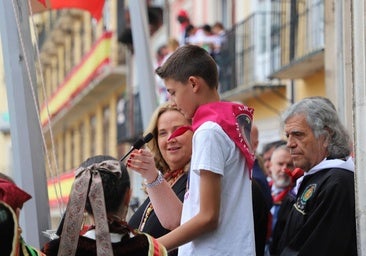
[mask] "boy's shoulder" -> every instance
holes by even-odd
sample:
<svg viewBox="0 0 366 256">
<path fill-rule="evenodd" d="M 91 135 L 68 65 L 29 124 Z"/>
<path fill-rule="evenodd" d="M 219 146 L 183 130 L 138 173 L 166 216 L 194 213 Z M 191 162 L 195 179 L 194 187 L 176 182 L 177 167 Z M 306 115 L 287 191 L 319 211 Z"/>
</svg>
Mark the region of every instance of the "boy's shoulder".
<svg viewBox="0 0 366 256">
<path fill-rule="evenodd" d="M 209 103 L 199 106 L 194 115 L 193 120 L 193 129 L 197 128 L 201 124 L 206 121 L 213 121 L 219 123 L 225 120 L 228 122 L 235 123 L 240 116 L 247 116 L 247 122 L 251 123 L 253 116 L 254 109 L 247 106 L 239 103 L 231 102 L 220 101 L 216 102 Z"/>
<path fill-rule="evenodd" d="M 202 105 L 197 109 L 192 120 L 192 127 L 194 132 L 204 123 L 208 121 L 214 122 L 221 126 L 224 131 L 235 143 L 239 147 L 246 159 L 249 167 L 251 169 L 254 162 L 254 155 L 251 149 L 250 142 L 250 133 L 252 124 L 254 109 L 239 103 L 229 102 L 225 102 L 222 101 L 218 102 L 214 102 Z"/>
</svg>

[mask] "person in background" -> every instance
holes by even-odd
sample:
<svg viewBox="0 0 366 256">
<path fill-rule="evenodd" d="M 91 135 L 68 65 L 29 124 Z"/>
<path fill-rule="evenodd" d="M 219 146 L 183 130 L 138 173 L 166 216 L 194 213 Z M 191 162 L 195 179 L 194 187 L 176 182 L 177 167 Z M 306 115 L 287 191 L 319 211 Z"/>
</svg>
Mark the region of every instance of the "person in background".
<svg viewBox="0 0 366 256">
<path fill-rule="evenodd" d="M 213 26 L 212 27 L 212 31 L 215 36 L 215 38 L 213 46 L 213 51 L 212 55 L 215 60 L 218 64 L 219 66 L 222 64 L 221 59 L 221 49 L 223 45 L 226 41 L 227 40 L 226 36 L 226 32 L 224 27 L 222 23 L 220 22 L 215 22 Z"/>
<path fill-rule="evenodd" d="M 270 167 L 272 175 L 272 179 L 270 182 L 274 205 L 271 210 L 271 230 L 269 243 L 268 243 L 266 248 L 272 256 L 277 254 L 276 250 L 288 217 L 289 211 L 293 205 L 294 199 L 296 196 L 293 190 L 297 179 L 303 175 L 303 171 L 298 168 L 294 170 L 294 167 L 290 151 L 285 144 L 276 148 L 272 154 Z"/>
<path fill-rule="evenodd" d="M 254 228 L 255 242 L 255 247 L 256 255 L 259 256 L 264 255 L 265 250 L 265 246 L 267 242 L 268 237 L 267 236 L 268 232 L 269 218 L 270 212 L 264 195 L 261 187 L 256 179 L 252 179 L 252 193 L 253 215 Z"/>
<path fill-rule="evenodd" d="M 261 160 L 259 156 L 255 153 L 255 158 L 253 166 L 252 176 L 253 176 L 252 182 L 253 204 L 253 214 L 254 220 L 255 236 L 256 254 L 257 256 L 264 255 L 265 246 L 268 241 L 270 220 L 271 220 L 270 210 L 273 204 L 272 199 L 270 188 L 265 175 L 260 164 Z M 251 144 L 253 152 L 256 152 L 259 142 L 259 131 L 257 126 L 253 124 L 251 130 Z"/>
<path fill-rule="evenodd" d="M 255 154 L 255 160 L 253 166 L 253 172 L 252 174 L 254 179 L 257 180 L 266 199 L 267 205 L 269 210 L 271 208 L 273 203 L 272 201 L 271 190 L 266 178 L 266 174 L 264 173 L 263 166 L 263 162 L 261 158 L 256 152 L 259 142 L 259 131 L 257 126 L 253 124 L 252 126 L 251 135 L 251 143 L 252 149 Z"/>
<path fill-rule="evenodd" d="M 278 255 L 357 255 L 354 182 L 354 163 L 351 157 L 350 138 L 344 127 L 341 123 L 335 110 L 331 105 L 322 98 L 304 98 L 290 107 L 282 115 L 283 125 L 294 166 L 302 169 L 306 173 L 298 180 L 294 190 L 296 197 L 290 207 L 288 217 L 277 249 Z"/>
<path fill-rule="evenodd" d="M 271 193 L 274 205 L 271 209 L 272 219 L 272 231 L 277 221 L 277 214 L 281 204 L 283 200 L 286 196 L 289 191 L 293 188 L 293 182 L 291 178 L 285 170 L 292 171 L 294 168 L 291 157 L 290 152 L 286 145 L 282 145 L 274 150 L 271 157 L 270 164 L 271 177 L 272 177 L 270 184 L 271 189 Z"/>
<path fill-rule="evenodd" d="M 201 33 L 202 35 L 202 30 L 201 30 L 196 26 L 192 24 L 189 24 L 186 28 L 186 32 L 185 45 L 190 44 L 197 44 L 198 42 L 198 37 Z"/>
<path fill-rule="evenodd" d="M 191 44 L 199 46 L 203 48 L 212 56 L 213 56 L 214 45 L 217 40 L 217 36 L 212 32 L 212 28 L 209 24 L 205 24 L 199 27 L 189 26 L 187 28 L 188 36 L 186 44 Z"/>
<path fill-rule="evenodd" d="M 217 36 L 213 33 L 211 25 L 207 24 L 205 24 L 201 27 L 202 33 L 201 40 L 199 43 L 199 45 L 207 51 L 208 51 L 210 55 L 214 58 L 214 52 L 215 44 L 217 40 Z"/>
<path fill-rule="evenodd" d="M 162 80 L 159 76 L 155 75 L 158 100 L 159 104 L 163 104 L 169 100 L 169 95 L 166 90 L 166 89 Z M 170 38 L 165 46 L 165 50 L 164 55 L 160 62 L 158 62 L 155 68 L 156 68 L 162 65 L 166 60 L 179 46 L 179 42 L 174 38 Z"/>
<path fill-rule="evenodd" d="M 75 178 L 70 196 L 60 237 L 45 244 L 42 250 L 46 255 L 65 255 L 69 256 L 78 255 L 86 255 L 90 256 L 95 255 L 167 255 L 166 249 L 153 238 L 149 235 L 144 233 L 134 233 L 125 221 L 127 213 L 131 192 L 129 175 L 125 166 L 120 164 L 118 160 L 112 157 L 104 155 L 97 155 L 89 158 L 80 165 L 75 174 Z M 85 232 L 81 232 L 83 228 L 84 209 L 94 224 Z"/>
<path fill-rule="evenodd" d="M 190 19 L 188 13 L 184 10 L 182 9 L 178 12 L 177 17 L 177 21 L 179 22 L 180 26 L 180 31 L 181 35 L 179 39 L 179 42 L 180 46 L 185 45 L 187 42 L 188 35 L 187 32 L 187 27 L 191 25 Z"/>
<path fill-rule="evenodd" d="M 192 138 L 193 132 L 189 129 L 181 135 L 174 138 L 175 139 L 168 140 L 172 133 L 178 129 L 184 127 L 190 127 L 191 124 L 177 108 L 169 103 L 165 103 L 158 107 L 154 113 L 147 129 L 147 133 L 151 132 L 154 136 L 152 140 L 147 144 L 154 157 L 156 168 L 161 171 L 165 179 L 176 195 L 179 200 L 177 207 L 169 210 L 159 208 L 159 201 L 154 194 L 148 197 L 131 217 L 128 224 L 132 227 L 147 233 L 156 238 L 161 237 L 177 227 L 179 223 L 182 207 L 181 203 L 183 200 L 186 189 L 187 177 L 192 151 Z M 174 215 L 178 216 L 176 222 L 170 222 L 170 215 Z M 177 255 L 177 250 L 172 250 L 168 255 Z M 149 196 L 150 189 L 146 188 Z"/>
<path fill-rule="evenodd" d="M 158 48 L 156 51 L 156 66 L 160 66 L 164 60 L 167 55 L 169 51 L 168 49 L 168 45 L 164 44 L 159 47 Z"/>
<path fill-rule="evenodd" d="M 169 39 L 166 45 L 167 45 L 167 53 L 164 58 L 160 65 L 158 66 L 161 66 L 170 56 L 179 46 L 179 44 L 178 40 L 172 37 L 172 38 Z"/>
<path fill-rule="evenodd" d="M 18 256 L 35 255 L 45 255 L 35 248 L 27 244 L 21 236 L 22 230 L 19 224 L 19 218 L 23 204 L 32 197 L 27 193 L 18 187 L 10 177 L 0 172 L 0 205 L 1 203 L 0 212 L 0 255 L 14 255 Z"/>
<path fill-rule="evenodd" d="M 178 48 L 162 66 L 156 69 L 156 73 L 163 79 L 172 101 L 182 112 L 187 119 L 192 119 L 192 128 L 194 132 L 192 143 L 192 154 L 188 185 L 184 200 L 180 226 L 158 239 L 169 251 L 178 247 L 178 255 L 255 255 L 255 248 L 251 183 L 251 173 L 254 157 L 250 144 L 250 132 L 254 109 L 241 104 L 220 101 L 218 90 L 218 72 L 216 63 L 206 50 L 198 46 L 192 45 L 186 45 Z M 159 200 L 167 206 L 173 201 L 167 199 L 175 195 L 168 184 L 157 171 L 148 151 L 144 149 L 136 150 L 128 160 L 128 167 L 141 173 L 151 190 L 149 194 L 164 195 Z M 180 134 L 181 130 L 177 131 L 170 138 Z M 170 218 L 177 219 L 173 214 Z"/>
<path fill-rule="evenodd" d="M 263 164 L 264 170 L 266 174 L 267 178 L 267 181 L 270 181 L 271 179 L 270 164 L 271 156 L 274 150 L 280 146 L 282 145 L 286 145 L 286 141 L 284 140 L 278 140 L 265 144 L 262 150 L 262 154 L 261 155 L 264 163 Z"/>
</svg>

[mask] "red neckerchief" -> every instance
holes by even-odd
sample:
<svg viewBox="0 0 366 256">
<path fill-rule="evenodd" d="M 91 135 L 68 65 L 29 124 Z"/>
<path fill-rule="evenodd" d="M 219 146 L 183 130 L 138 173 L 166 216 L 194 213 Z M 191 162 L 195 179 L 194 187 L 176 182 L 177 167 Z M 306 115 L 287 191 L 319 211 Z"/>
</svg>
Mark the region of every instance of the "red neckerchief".
<svg viewBox="0 0 366 256">
<path fill-rule="evenodd" d="M 304 175 L 304 171 L 300 168 L 296 168 L 292 170 L 286 168 L 285 171 L 285 173 L 291 177 L 291 180 L 292 184 L 295 184 L 297 179 Z"/>
<path fill-rule="evenodd" d="M 248 107 L 241 104 L 229 102 L 216 102 L 214 103 L 210 103 L 200 106 L 196 111 L 192 120 L 193 121 L 192 125 L 193 131 L 196 131 L 203 123 L 208 121 L 212 121 L 220 125 L 227 135 L 233 140 L 236 145 L 240 149 L 246 160 L 246 163 L 251 173 L 254 161 L 254 155 L 251 148 L 250 143 L 250 134 L 253 116 L 254 109 Z M 244 130 L 244 133 L 240 132 Z"/>
<path fill-rule="evenodd" d="M 282 191 L 276 195 L 272 195 L 273 203 L 275 204 L 279 204 L 281 203 L 283 199 L 292 188 L 296 181 L 299 177 L 303 176 L 304 172 L 302 169 L 298 168 L 293 169 L 293 170 L 287 168 L 283 171 L 291 178 L 291 184 L 286 188 Z M 273 181 L 273 180 L 269 183 L 269 184 L 271 188 L 274 182 Z"/>
<path fill-rule="evenodd" d="M 287 194 L 292 188 L 292 186 L 287 186 L 289 187 L 284 188 L 281 192 L 275 195 L 272 195 L 273 203 L 274 204 L 281 204 L 284 198 Z M 270 185 L 272 185 L 271 183 Z"/>
<path fill-rule="evenodd" d="M 189 130 L 193 131 L 192 127 L 190 126 L 181 126 L 179 127 L 175 130 L 174 131 L 170 136 L 168 139 L 168 141 L 183 134 L 187 131 Z"/>
</svg>

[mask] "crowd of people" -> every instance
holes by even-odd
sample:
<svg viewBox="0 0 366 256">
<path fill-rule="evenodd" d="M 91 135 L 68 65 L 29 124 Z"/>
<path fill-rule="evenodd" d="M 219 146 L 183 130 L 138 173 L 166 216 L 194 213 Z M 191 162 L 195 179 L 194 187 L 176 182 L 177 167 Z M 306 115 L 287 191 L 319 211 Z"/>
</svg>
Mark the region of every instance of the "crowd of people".
<svg viewBox="0 0 366 256">
<path fill-rule="evenodd" d="M 218 91 L 218 70 L 215 61 L 208 51 L 197 45 L 190 44 L 177 48 L 156 70 L 156 74 L 162 79 L 171 99 L 157 108 L 146 131 L 153 134 L 153 138 L 146 147 L 132 151 L 125 164 L 110 156 L 94 156 L 81 163 L 75 174 L 75 179 L 59 237 L 42 246 L 41 251 L 32 249 L 41 255 L 185 255 L 357 255 L 354 182 L 354 163 L 352 158 L 350 137 L 339 119 L 333 104 L 325 97 L 307 97 L 293 104 L 282 115 L 282 123 L 285 136 L 284 140 L 272 142 L 264 146 L 261 154 L 257 153 L 258 139 L 258 127 L 253 124 L 254 109 L 237 102 L 221 101 Z M 30 198 L 23 190 L 23 201 L 13 193 L 21 188 L 10 190 L 4 187 L 16 185 L 0 178 L 0 219 L 1 247 L 10 251 L 19 250 L 19 240 L 25 247 L 25 242 L 19 238 L 17 216 L 24 202 Z M 138 172 L 145 180 L 144 188 L 148 197 L 130 219 L 126 219 L 131 192 L 128 170 Z M 86 215 L 92 224 L 86 227 L 82 224 Z M 8 198 L 16 198 L 19 202 L 15 206 Z"/>
<path fill-rule="evenodd" d="M 191 22 L 188 13 L 184 10 L 180 10 L 177 16 L 177 20 L 180 25 L 181 34 L 179 40 L 180 46 L 191 44 L 200 46 L 206 50 L 213 58 L 217 54 L 219 54 L 222 45 L 226 39 L 226 32 L 224 27 L 221 22 L 216 22 L 213 24 L 204 24 L 200 26 L 197 26 Z"/>
<path fill-rule="evenodd" d="M 205 49 L 215 61 L 218 67 L 219 73 L 219 81 L 222 82 L 221 68 L 223 64 L 221 50 L 223 45 L 227 39 L 227 34 L 224 25 L 218 21 L 212 24 L 195 25 L 191 21 L 188 14 L 185 10 L 180 10 L 177 15 L 177 20 L 180 26 L 180 34 L 179 38 L 168 38 L 167 42 L 159 46 L 156 50 L 155 66 L 157 67 L 161 66 L 178 47 L 186 45 L 196 45 Z M 156 90 L 160 104 L 169 100 L 169 96 L 165 89 L 164 85 L 160 78 L 157 76 L 156 86 Z"/>
</svg>

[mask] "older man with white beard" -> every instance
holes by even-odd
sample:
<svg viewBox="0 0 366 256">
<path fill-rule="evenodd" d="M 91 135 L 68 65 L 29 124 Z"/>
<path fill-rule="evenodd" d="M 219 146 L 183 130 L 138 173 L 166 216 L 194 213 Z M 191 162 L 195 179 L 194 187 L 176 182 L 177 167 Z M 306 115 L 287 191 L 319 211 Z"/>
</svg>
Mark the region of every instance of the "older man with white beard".
<svg viewBox="0 0 366 256">
<path fill-rule="evenodd" d="M 273 205 L 271 209 L 272 217 L 272 231 L 277 221 L 277 217 L 278 211 L 283 200 L 289 191 L 292 189 L 293 185 L 291 177 L 287 174 L 286 169 L 291 170 L 294 168 L 290 152 L 286 145 L 284 145 L 277 148 L 272 154 L 270 162 L 270 170 L 272 174 L 272 179 L 270 183 L 273 202 Z"/>
</svg>

